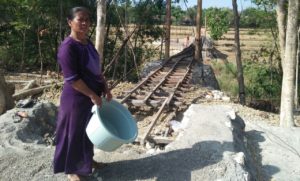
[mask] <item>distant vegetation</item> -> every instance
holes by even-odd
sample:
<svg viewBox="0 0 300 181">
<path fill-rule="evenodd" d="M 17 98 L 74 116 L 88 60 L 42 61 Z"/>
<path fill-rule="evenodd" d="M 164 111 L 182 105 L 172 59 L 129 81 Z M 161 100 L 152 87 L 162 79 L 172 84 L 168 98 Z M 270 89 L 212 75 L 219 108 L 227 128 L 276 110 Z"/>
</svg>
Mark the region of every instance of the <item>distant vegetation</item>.
<svg viewBox="0 0 300 181">
<path fill-rule="evenodd" d="M 40 0 L 34 1 L 27 1 L 12 0 L 8 1 L 1 1 L 0 6 L 1 13 L 0 16 L 0 61 L 1 67 L 8 71 L 17 71 L 26 72 L 44 70 L 57 70 L 57 65 L 56 56 L 58 47 L 60 43 L 69 33 L 69 29 L 66 18 L 69 9 L 76 6 L 85 6 L 91 11 L 92 17 L 92 26 L 89 37 L 94 40 L 96 17 L 96 7 L 95 0 L 81 1 L 83 0 L 49 1 Z M 135 52 L 136 59 L 139 65 L 146 59 L 151 58 L 156 51 L 144 45 L 158 39 L 163 35 L 163 30 L 159 25 L 163 24 L 164 10 L 164 5 L 163 1 L 141 1 L 137 2 L 133 1 L 109 1 L 107 8 L 106 34 L 104 56 L 104 67 L 109 63 L 119 49 L 126 36 L 122 25 L 136 24 L 137 28 L 131 39 L 132 47 L 128 46 L 121 51 L 119 60 L 107 74 L 108 77 L 120 77 L 124 74 L 123 65 L 127 64 L 128 71 L 134 67 L 132 60 L 133 56 L 131 49 Z"/>
<path fill-rule="evenodd" d="M 68 35 L 69 28 L 66 22 L 66 15 L 69 8 L 80 5 L 87 6 L 91 11 L 94 24 L 96 17 L 95 0 L 82 1 L 78 0 L 57 1 L 61 3 L 50 1 L 22 1 L 12 0 L 10 1 L 2 1 L 0 7 L 1 12 L 0 17 L 0 60 L 2 65 L 9 71 L 26 71 L 25 66 L 28 70 L 40 69 L 41 65 L 46 69 L 55 70 L 56 66 L 56 58 L 57 48 L 61 40 Z M 108 35 L 105 41 L 105 63 L 112 59 L 117 50 L 125 36 L 120 24 L 136 24 L 139 28 L 137 32 L 132 39 L 137 58 L 140 62 L 147 57 L 152 57 L 147 52 L 154 52 L 146 50 L 143 45 L 149 41 L 153 41 L 163 36 L 163 29 L 158 26 L 164 23 L 164 18 L 165 5 L 164 1 L 125 1 L 117 1 L 114 3 L 110 1 L 107 11 L 107 29 Z M 218 38 L 222 33 L 228 31 L 226 25 L 232 26 L 232 13 L 230 9 L 224 9 L 210 8 L 203 11 L 203 26 L 205 14 L 207 14 L 207 20 L 209 28 L 216 32 L 214 37 Z M 241 26 L 251 28 L 264 27 L 269 24 L 271 18 L 267 18 L 266 13 L 259 9 L 250 8 L 244 10 L 241 14 Z M 195 26 L 196 7 L 192 7 L 185 10 L 173 3 L 172 12 L 172 25 L 186 25 Z M 123 52 L 120 60 L 121 64 L 126 59 L 133 59 L 128 47 L 127 53 Z M 91 37 L 94 37 L 94 28 L 91 32 Z M 215 25 L 220 24 L 221 28 Z M 129 68 L 133 66 L 129 63 Z"/>
<path fill-rule="evenodd" d="M 91 39 L 94 39 L 96 12 L 95 0 L 80 1 L 82 0 L 50 1 L 39 0 L 35 1 L 25 1 L 11 0 L 9 1 L 1 1 L 0 8 L 1 12 L 0 17 L 0 65 L 8 71 L 21 71 L 58 70 L 56 58 L 58 46 L 63 39 L 68 36 L 69 30 L 66 20 L 67 10 L 75 6 L 85 6 L 89 8 L 92 13 L 92 20 L 93 24 L 90 34 Z M 127 72 L 134 68 L 133 59 L 135 55 L 138 65 L 155 57 L 159 54 L 160 47 L 148 46 L 154 41 L 159 41 L 164 35 L 163 27 L 165 16 L 165 2 L 160 0 L 152 1 L 132 1 L 108 1 L 107 11 L 106 32 L 104 55 L 104 67 L 112 60 L 126 36 L 123 29 L 122 25 L 137 25 L 137 32 L 132 36 L 131 41 L 132 47 L 127 46 L 121 52 L 118 63 L 114 64 L 113 68 L 107 73 L 107 77 L 116 79 L 122 77 L 125 71 L 124 67 L 125 63 Z M 279 97 L 281 73 L 278 67 L 271 67 L 262 63 L 252 63 L 249 61 L 244 65 L 245 77 L 247 84 L 247 93 L 250 97 L 259 98 Z M 276 35 L 276 21 L 274 9 L 260 7 L 258 8 L 248 8 L 240 12 L 240 26 L 244 28 L 251 28 L 248 33 L 253 35 L 257 33 L 255 29 L 272 29 Z M 231 9 L 225 8 L 209 8 L 203 10 L 202 21 L 202 25 L 205 26 L 205 19 L 212 38 L 216 40 L 221 38 L 233 25 L 233 14 Z M 195 26 L 196 6 L 184 10 L 173 2 L 172 9 L 172 25 L 185 26 Z M 235 67 L 232 63 L 224 65 L 219 65 L 215 63 L 214 67 L 219 74 L 219 80 L 222 88 L 229 91 L 235 96 L 237 92 L 237 86 L 232 84 L 227 80 L 235 80 Z M 136 80 L 136 74 L 132 74 L 127 77 L 130 80 Z M 275 50 L 269 54 L 279 53 Z M 133 56 L 132 51 L 136 52 Z"/>
<path fill-rule="evenodd" d="M 249 60 L 244 62 L 244 66 L 243 66 L 246 90 L 247 99 L 248 101 L 255 100 L 266 100 L 266 101 L 270 100 L 274 106 L 279 106 L 280 100 L 281 87 L 282 73 L 278 69 L 267 64 L 263 62 L 253 62 Z M 212 65 L 216 74 L 216 76 L 219 82 L 221 90 L 222 90 L 228 93 L 233 97 L 238 97 L 238 87 L 236 79 L 236 67 L 235 63 L 230 62 L 225 64 L 222 62 L 213 62 Z"/>
</svg>

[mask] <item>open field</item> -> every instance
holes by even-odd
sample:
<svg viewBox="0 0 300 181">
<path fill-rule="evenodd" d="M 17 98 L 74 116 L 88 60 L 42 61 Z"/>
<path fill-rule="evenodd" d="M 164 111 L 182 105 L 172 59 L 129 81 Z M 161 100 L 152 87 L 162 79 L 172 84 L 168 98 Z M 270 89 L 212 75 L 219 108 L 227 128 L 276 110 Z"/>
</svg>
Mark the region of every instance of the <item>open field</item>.
<svg viewBox="0 0 300 181">
<path fill-rule="evenodd" d="M 267 59 L 267 57 L 263 57 L 261 53 L 261 51 L 272 49 L 273 43 L 272 44 L 273 41 L 272 36 L 270 30 L 252 29 L 240 29 L 240 42 L 242 54 L 242 59 L 244 60 L 246 59 L 250 59 L 255 56 L 260 58 L 258 59 L 262 60 Z M 231 29 L 225 34 L 224 34 L 220 40 L 214 41 L 214 45 L 216 49 L 220 51 L 223 54 L 227 55 L 227 60 L 231 62 L 235 61 L 234 42 L 234 31 L 235 30 Z"/>
<path fill-rule="evenodd" d="M 273 48 L 273 39 L 270 30 L 266 29 L 256 29 L 240 28 L 240 40 L 243 60 L 247 59 L 251 59 L 254 57 L 259 57 L 258 60 L 267 60 L 269 57 L 263 57 L 262 51 L 269 50 Z M 174 55 L 182 50 L 189 44 L 193 42 L 195 38 L 195 26 L 171 26 L 171 34 L 170 55 Z M 225 56 L 216 58 L 222 58 L 227 57 L 226 59 L 231 62 L 235 62 L 234 41 L 234 29 L 231 29 L 221 37 L 221 39 L 213 41 L 213 46 Z M 162 48 L 161 45 L 162 41 L 159 39 L 155 41 L 150 41 L 143 45 L 154 49 L 156 49 L 158 53 L 149 59 L 144 61 L 156 60 L 160 58 L 160 50 L 162 50 L 162 55 L 163 57 L 165 47 L 163 42 Z M 201 33 L 202 36 L 210 37 L 209 30 L 205 32 L 205 28 L 202 28 Z M 114 31 L 114 27 L 109 35 L 113 38 L 115 36 Z M 129 31 L 130 33 L 133 29 L 133 25 L 128 25 Z M 118 44 L 122 43 L 119 39 Z M 130 42 L 134 42 L 133 38 Z M 187 42 L 187 37 L 190 39 Z M 160 27 L 163 28 L 162 24 Z M 205 59 L 208 57 L 204 57 Z"/>
</svg>

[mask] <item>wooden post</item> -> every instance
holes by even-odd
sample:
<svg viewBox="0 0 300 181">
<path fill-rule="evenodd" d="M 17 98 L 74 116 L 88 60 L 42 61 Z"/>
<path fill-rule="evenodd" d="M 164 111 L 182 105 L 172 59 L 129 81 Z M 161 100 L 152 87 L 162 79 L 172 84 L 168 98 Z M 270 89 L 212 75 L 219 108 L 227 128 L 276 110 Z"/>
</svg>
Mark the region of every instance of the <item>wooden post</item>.
<svg viewBox="0 0 300 181">
<path fill-rule="evenodd" d="M 195 58 L 194 56 L 195 60 L 199 63 L 202 63 L 202 55 L 201 38 L 201 22 L 202 6 L 202 0 L 198 0 L 197 10 L 196 25 L 196 29 L 195 46 Z"/>
<path fill-rule="evenodd" d="M 239 100 L 240 104 L 245 105 L 246 101 L 245 98 L 245 88 L 244 81 L 242 64 L 241 55 L 240 43 L 239 32 L 239 16 L 238 11 L 237 4 L 236 0 L 232 0 L 234 16 L 235 34 L 235 50 L 237 69 L 237 77 L 239 88 Z"/>
<path fill-rule="evenodd" d="M 5 81 L 3 74 L 0 71 L 0 114 L 4 113 L 6 110 L 10 109 L 14 106 L 14 102 L 13 101 L 12 96 L 9 92 L 8 90 L 8 86 Z"/>
<path fill-rule="evenodd" d="M 105 32 L 106 14 L 106 0 L 97 0 L 97 19 L 96 34 L 95 47 L 99 55 L 100 61 L 102 65 L 103 62 L 103 54 L 104 46 Z M 98 66 L 102 67 L 101 65 Z"/>
<path fill-rule="evenodd" d="M 166 11 L 165 28 L 165 59 L 169 58 L 170 54 L 170 37 L 171 21 L 171 0 L 167 0 L 166 3 L 167 3 L 166 6 Z"/>
</svg>

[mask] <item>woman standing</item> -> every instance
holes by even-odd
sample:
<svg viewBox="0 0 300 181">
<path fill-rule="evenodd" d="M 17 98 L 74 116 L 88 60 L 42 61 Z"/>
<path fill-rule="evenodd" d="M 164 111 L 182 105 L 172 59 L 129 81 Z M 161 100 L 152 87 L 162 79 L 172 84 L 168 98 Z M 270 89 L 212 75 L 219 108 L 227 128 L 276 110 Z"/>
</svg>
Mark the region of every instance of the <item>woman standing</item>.
<svg viewBox="0 0 300 181">
<path fill-rule="evenodd" d="M 68 174 L 68 180 L 80 180 L 80 176 L 86 176 L 92 173 L 92 166 L 101 166 L 99 162 L 98 165 L 93 159 L 93 146 L 86 134 L 85 129 L 91 116 L 91 109 L 94 104 L 101 106 L 101 95 L 104 94 L 109 101 L 112 97 L 101 71 L 98 53 L 87 36 L 90 25 L 90 13 L 85 7 L 76 7 L 70 10 L 68 17 L 68 23 L 71 29 L 71 33 L 60 45 L 58 53 L 58 60 L 63 72 L 64 78 L 64 85 L 60 101 L 60 106 L 57 120 L 56 137 L 56 148 L 54 158 L 54 173 L 64 172 L 64 173 Z"/>
</svg>

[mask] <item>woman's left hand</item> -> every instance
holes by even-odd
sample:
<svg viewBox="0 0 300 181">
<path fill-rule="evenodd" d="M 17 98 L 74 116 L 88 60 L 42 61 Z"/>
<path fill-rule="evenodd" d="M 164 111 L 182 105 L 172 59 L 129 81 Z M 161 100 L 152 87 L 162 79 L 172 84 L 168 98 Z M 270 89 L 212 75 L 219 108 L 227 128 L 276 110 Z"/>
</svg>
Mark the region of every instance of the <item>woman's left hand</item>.
<svg viewBox="0 0 300 181">
<path fill-rule="evenodd" d="M 113 97 L 110 91 L 109 91 L 107 92 L 106 93 L 106 99 L 108 102 L 111 101 Z"/>
</svg>

